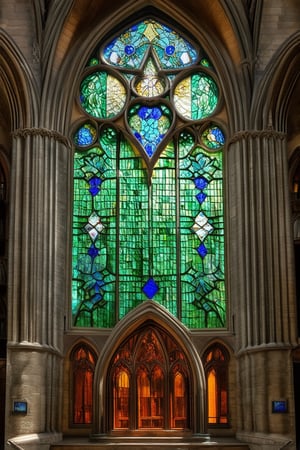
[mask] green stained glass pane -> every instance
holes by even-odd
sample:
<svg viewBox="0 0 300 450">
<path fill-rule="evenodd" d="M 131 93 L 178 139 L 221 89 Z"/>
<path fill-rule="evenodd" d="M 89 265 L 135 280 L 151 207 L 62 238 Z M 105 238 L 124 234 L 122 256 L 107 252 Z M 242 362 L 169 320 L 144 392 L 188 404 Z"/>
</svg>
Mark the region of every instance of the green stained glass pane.
<svg viewBox="0 0 300 450">
<path fill-rule="evenodd" d="M 178 113 L 187 119 L 192 120 L 199 120 L 208 117 L 215 111 L 218 101 L 218 88 L 214 80 L 207 74 L 201 72 L 195 73 L 179 82 L 175 88 L 174 93 L 174 103 Z"/>
<path fill-rule="evenodd" d="M 95 57 L 91 58 L 88 62 L 88 66 L 95 66 L 99 64 L 99 60 L 96 58 Z"/>
<path fill-rule="evenodd" d="M 187 131 L 184 131 L 180 133 L 179 142 L 179 157 L 181 160 L 181 164 L 183 164 L 184 159 L 190 152 L 194 146 L 195 144 L 195 136 L 191 133 Z M 190 164 L 190 162 L 188 158 L 186 160 L 188 167 Z"/>
<path fill-rule="evenodd" d="M 224 232 L 223 209 L 222 152 L 210 154 L 199 146 L 187 157 L 190 161 L 189 170 L 187 170 L 186 158 L 180 159 L 180 182 L 181 202 L 180 215 L 181 237 L 181 281 L 182 303 L 182 321 L 190 328 L 201 328 L 224 327 L 226 323 L 225 292 L 225 275 Z"/>
<path fill-rule="evenodd" d="M 96 71 L 86 76 L 81 83 L 80 90 L 80 102 L 83 109 L 92 116 L 99 119 L 104 119 L 113 118 L 121 112 L 126 102 L 126 89 L 122 82 L 108 73 L 103 71 L 102 72 Z"/>
<path fill-rule="evenodd" d="M 200 64 L 204 67 L 211 68 L 212 66 L 209 60 L 207 59 L 209 58 L 202 58 L 200 62 Z"/>
<path fill-rule="evenodd" d="M 149 268 L 149 202 L 149 191 L 147 181 L 147 173 L 143 166 L 141 157 L 135 154 L 131 146 L 127 141 L 123 140 L 121 145 L 120 160 L 120 179 L 119 190 L 120 194 L 119 209 L 119 272 L 120 280 L 119 289 L 120 317 L 122 317 L 145 299 L 141 290 L 143 277 L 148 274 Z"/>
<path fill-rule="evenodd" d="M 73 247 L 73 253 L 72 264 L 73 268 L 72 301 L 73 322 L 75 326 L 92 327 L 112 327 L 115 322 L 115 283 L 116 263 L 115 259 L 116 249 L 116 219 L 115 215 L 116 193 L 116 176 L 115 159 L 108 155 L 102 147 L 96 147 L 84 152 L 76 152 L 74 158 Z M 113 171 L 115 176 L 111 178 Z"/>
<path fill-rule="evenodd" d="M 194 46 L 175 31 L 159 22 L 151 19 L 147 19 L 136 24 L 129 28 L 105 46 L 103 52 L 104 60 L 111 65 L 123 68 L 139 69 L 147 51 L 151 48 L 156 56 L 162 69 L 177 69 L 189 66 L 197 61 L 197 51 Z"/>
<path fill-rule="evenodd" d="M 174 148 L 171 154 L 171 146 L 167 151 L 162 153 L 161 157 L 154 169 L 152 180 L 152 199 L 151 197 L 152 208 L 151 212 L 152 216 L 151 221 L 152 225 L 151 230 L 151 253 L 153 261 L 153 277 L 159 286 L 159 290 L 154 299 L 167 308 L 173 314 L 177 317 L 177 305 L 175 301 L 177 289 L 176 283 L 177 273 L 177 247 L 176 224 L 176 182 L 175 167 Z"/>
<path fill-rule="evenodd" d="M 222 151 L 226 138 L 219 126 L 204 119 L 216 112 L 219 96 L 217 84 L 210 74 L 213 68 L 201 49 L 196 47 L 173 29 L 149 17 L 137 23 L 120 34 L 92 54 L 80 86 L 80 102 L 84 113 L 98 120 L 86 119 L 74 132 L 73 141 L 76 148 L 74 159 L 74 200 L 72 266 L 72 314 L 74 326 L 111 328 L 130 311 L 145 301 L 156 301 L 191 329 L 226 327 L 225 268 Z M 183 130 L 183 118 L 192 121 L 203 121 L 199 124 L 191 123 Z M 179 71 L 181 81 L 174 87 Z M 108 119 L 116 119 L 114 128 Z M 198 67 L 191 73 L 191 64 Z"/>
</svg>

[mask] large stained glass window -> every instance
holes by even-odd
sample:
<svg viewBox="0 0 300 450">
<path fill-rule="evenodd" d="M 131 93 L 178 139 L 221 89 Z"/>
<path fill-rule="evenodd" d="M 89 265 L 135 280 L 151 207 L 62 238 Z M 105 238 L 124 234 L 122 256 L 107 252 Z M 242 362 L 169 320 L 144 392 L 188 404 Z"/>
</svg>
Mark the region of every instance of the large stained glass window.
<svg viewBox="0 0 300 450">
<path fill-rule="evenodd" d="M 74 172 L 73 253 L 72 307 L 74 327 L 112 327 L 131 310 L 144 301 L 157 301 L 190 328 L 218 328 L 226 326 L 226 311 L 224 261 L 223 181 L 222 172 L 225 135 L 218 119 L 222 106 L 216 73 L 201 47 L 168 26 L 150 18 L 136 23 L 97 47 L 84 69 L 79 87 L 78 104 L 81 118 L 74 126 L 73 140 L 75 145 Z"/>
</svg>

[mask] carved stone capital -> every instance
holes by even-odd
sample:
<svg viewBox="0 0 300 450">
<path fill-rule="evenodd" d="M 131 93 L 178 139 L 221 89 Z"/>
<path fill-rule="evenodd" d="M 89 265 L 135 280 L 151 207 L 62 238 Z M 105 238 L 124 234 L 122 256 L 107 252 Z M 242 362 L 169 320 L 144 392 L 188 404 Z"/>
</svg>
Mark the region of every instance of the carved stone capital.
<svg viewBox="0 0 300 450">
<path fill-rule="evenodd" d="M 271 127 L 268 128 L 263 130 L 242 130 L 237 132 L 230 138 L 228 143 L 229 145 L 243 140 L 247 140 L 259 138 L 262 139 L 275 139 L 284 140 L 286 137 L 286 133 L 276 131 Z"/>
<path fill-rule="evenodd" d="M 49 138 L 61 143 L 67 147 L 71 147 L 72 146 L 70 140 L 65 136 L 59 132 L 54 130 L 52 130 L 45 128 L 38 128 L 32 127 L 34 128 L 28 128 L 18 129 L 12 132 L 12 135 L 14 138 L 19 137 L 26 138 L 29 136 L 39 136 Z"/>
</svg>

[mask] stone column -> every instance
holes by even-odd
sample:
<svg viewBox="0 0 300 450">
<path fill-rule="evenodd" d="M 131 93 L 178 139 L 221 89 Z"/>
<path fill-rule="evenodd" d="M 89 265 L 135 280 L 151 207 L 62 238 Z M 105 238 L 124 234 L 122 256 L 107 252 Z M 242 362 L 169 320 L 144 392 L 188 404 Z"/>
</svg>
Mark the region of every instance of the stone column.
<svg viewBox="0 0 300 450">
<path fill-rule="evenodd" d="M 228 176 L 229 186 L 227 195 L 229 223 L 227 238 L 229 251 L 228 277 L 230 281 L 229 294 L 232 306 L 232 313 L 237 342 L 237 352 L 239 372 L 239 421 L 240 437 L 258 448 L 281 448 L 282 439 L 294 438 L 292 367 L 290 351 L 296 340 L 296 321 L 293 260 L 293 243 L 291 227 L 286 141 L 284 134 L 269 130 L 238 132 L 230 141 L 228 151 Z M 272 400 L 287 400 L 289 409 L 287 414 L 272 414 Z M 266 436 L 273 432 L 277 438 L 270 442 Z"/>
<path fill-rule="evenodd" d="M 56 439 L 60 430 L 62 363 L 65 306 L 69 288 L 68 251 L 70 192 L 70 146 L 67 139 L 55 131 L 33 128 L 17 130 L 13 136 L 11 196 L 10 229 L 8 312 L 7 396 L 6 409 L 6 417 L 7 439 L 16 438 L 19 445 L 32 449 L 39 448 L 39 441 L 50 442 Z M 12 399 L 27 402 L 28 409 L 27 414 L 15 414 L 12 410 Z M 28 436 L 33 433 L 37 434 L 32 442 Z M 23 443 L 21 435 L 27 435 Z"/>
</svg>

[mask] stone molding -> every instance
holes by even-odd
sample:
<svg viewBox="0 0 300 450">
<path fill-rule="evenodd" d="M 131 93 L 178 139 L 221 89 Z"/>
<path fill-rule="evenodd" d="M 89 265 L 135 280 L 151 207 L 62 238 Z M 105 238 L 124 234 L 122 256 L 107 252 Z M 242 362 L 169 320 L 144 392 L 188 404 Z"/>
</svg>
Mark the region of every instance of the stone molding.
<svg viewBox="0 0 300 450">
<path fill-rule="evenodd" d="M 64 356 L 60 350 L 50 345 L 28 342 L 29 341 L 16 342 L 8 341 L 7 344 L 7 348 L 11 350 L 12 351 L 18 351 L 41 352 L 45 352 L 49 353 L 54 354 L 63 360 Z"/>
<path fill-rule="evenodd" d="M 261 344 L 250 346 L 243 348 L 236 352 L 235 356 L 238 359 L 246 355 L 257 353 L 275 351 L 290 351 L 294 348 L 294 344 L 284 343 L 277 343 L 273 342 L 275 343 Z"/>
<path fill-rule="evenodd" d="M 70 140 L 65 136 L 59 132 L 55 130 L 51 130 L 46 128 L 38 128 L 34 127 L 32 128 L 28 128 L 18 129 L 12 132 L 12 136 L 15 138 L 19 137 L 26 138 L 29 136 L 39 136 L 49 138 L 61 143 L 67 147 L 72 147 Z"/>
<path fill-rule="evenodd" d="M 257 139 L 255 138 L 271 139 L 273 138 L 283 140 L 286 138 L 286 133 L 276 131 L 271 127 L 268 128 L 263 130 L 242 130 L 237 132 L 231 136 L 228 142 L 228 145 L 238 142 L 242 140 Z"/>
</svg>

